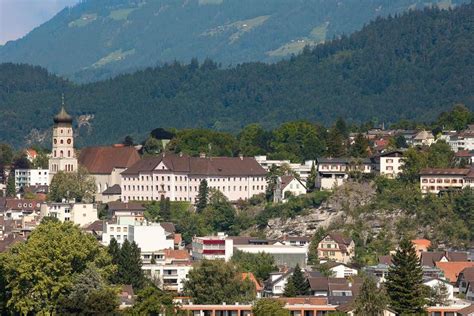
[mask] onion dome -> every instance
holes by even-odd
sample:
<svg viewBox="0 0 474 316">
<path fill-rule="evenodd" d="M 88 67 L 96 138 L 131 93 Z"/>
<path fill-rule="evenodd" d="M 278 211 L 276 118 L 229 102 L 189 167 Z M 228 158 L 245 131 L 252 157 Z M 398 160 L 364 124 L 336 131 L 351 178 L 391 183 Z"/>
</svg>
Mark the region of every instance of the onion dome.
<svg viewBox="0 0 474 316">
<path fill-rule="evenodd" d="M 59 113 L 55 116 L 54 117 L 54 123 L 72 123 L 73 120 L 71 116 L 65 111 L 64 107 L 62 107 Z"/>
</svg>

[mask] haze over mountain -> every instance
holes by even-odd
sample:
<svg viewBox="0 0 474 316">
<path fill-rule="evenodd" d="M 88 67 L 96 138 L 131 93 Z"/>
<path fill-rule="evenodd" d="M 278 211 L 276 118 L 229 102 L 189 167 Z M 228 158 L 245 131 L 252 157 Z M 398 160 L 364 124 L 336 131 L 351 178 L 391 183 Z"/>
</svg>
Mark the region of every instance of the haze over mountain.
<svg viewBox="0 0 474 316">
<path fill-rule="evenodd" d="M 202 60 L 208 57 L 225 65 L 253 61 L 275 61 L 301 51 L 305 45 L 314 45 L 344 34 L 352 33 L 378 16 L 384 16 L 435 4 L 444 8 L 455 6 L 465 0 L 336 0 L 138 0 L 85 0 L 71 8 L 67 8 L 23 38 L 0 47 L 0 62 L 19 62 L 42 66 L 53 72 L 80 81 L 95 80 L 146 66 L 153 66 L 176 60 L 188 62 L 195 57 Z"/>
<path fill-rule="evenodd" d="M 442 111 L 447 110 L 457 103 L 462 103 L 474 110 L 474 3 L 451 10 L 434 9 L 411 12 L 395 18 L 379 19 L 353 34 L 303 51 L 301 55 L 273 64 L 249 63 L 231 68 L 220 68 L 210 59 L 199 65 L 196 60 L 187 65 L 175 63 L 119 76 L 114 79 L 82 85 L 72 84 L 38 67 L 8 64 L 0 64 L 0 141 L 13 141 L 18 145 L 33 141 L 47 142 L 53 116 L 60 107 L 61 93 L 65 92 L 67 110 L 77 118 L 75 122 L 79 132 L 78 144 L 112 143 L 121 140 L 126 135 L 143 136 L 156 127 L 172 127 L 181 128 L 202 127 L 235 132 L 247 124 L 257 122 L 269 129 L 287 121 L 301 119 L 328 124 L 340 116 L 351 122 L 375 121 L 389 123 L 402 119 L 412 119 L 420 121 L 431 121 Z"/>
</svg>

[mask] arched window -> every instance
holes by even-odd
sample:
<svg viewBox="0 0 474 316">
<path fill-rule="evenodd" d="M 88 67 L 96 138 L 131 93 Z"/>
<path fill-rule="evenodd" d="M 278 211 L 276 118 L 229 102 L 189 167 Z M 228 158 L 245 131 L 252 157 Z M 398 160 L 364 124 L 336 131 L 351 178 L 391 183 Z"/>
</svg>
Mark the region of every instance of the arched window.
<svg viewBox="0 0 474 316">
<path fill-rule="evenodd" d="M 60 152 L 60 157 L 63 158 L 64 154 L 62 149 Z"/>
<path fill-rule="evenodd" d="M 55 145 L 56 143 L 57 145 L 57 139 L 55 137 L 53 141 Z"/>
<path fill-rule="evenodd" d="M 71 157 L 71 153 L 69 149 L 68 152 L 68 157 Z"/>
<path fill-rule="evenodd" d="M 62 134 L 63 133 L 63 129 L 60 129 L 60 133 Z"/>
<path fill-rule="evenodd" d="M 56 154 L 56 150 L 54 150 L 54 157 L 58 156 Z"/>
<path fill-rule="evenodd" d="M 72 140 L 70 138 L 68 139 L 67 140 L 67 144 L 71 144 Z"/>
<path fill-rule="evenodd" d="M 60 141 L 60 144 L 63 144 L 64 142 L 62 138 Z"/>
</svg>

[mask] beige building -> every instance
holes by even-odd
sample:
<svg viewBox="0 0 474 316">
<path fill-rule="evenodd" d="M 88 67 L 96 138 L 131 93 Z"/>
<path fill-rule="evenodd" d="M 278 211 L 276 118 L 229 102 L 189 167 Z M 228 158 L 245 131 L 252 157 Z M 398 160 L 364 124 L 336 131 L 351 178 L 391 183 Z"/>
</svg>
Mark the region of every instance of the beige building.
<svg viewBox="0 0 474 316">
<path fill-rule="evenodd" d="M 404 163 L 403 158 L 403 151 L 392 151 L 390 152 L 384 153 L 379 156 L 380 162 L 380 174 L 388 178 L 392 179 L 397 178 L 400 173 L 402 173 L 402 167 Z"/>
<path fill-rule="evenodd" d="M 72 118 L 65 110 L 63 106 L 58 114 L 54 117 L 54 121 L 52 137 L 52 152 L 49 161 L 49 183 L 58 171 L 72 172 L 77 171 L 77 165 L 78 165 L 74 148 L 74 138 L 72 126 Z"/>
<path fill-rule="evenodd" d="M 191 157 L 187 155 L 168 153 L 163 153 L 158 156 L 142 159 L 123 172 L 121 174 L 122 201 L 143 201 L 160 200 L 161 196 L 168 198 L 172 201 L 183 201 L 196 202 L 201 181 L 206 180 L 209 188 L 220 190 L 230 201 L 245 200 L 257 194 L 264 193 L 266 189 L 266 171 L 258 164 L 254 158 L 246 157 Z"/>
<path fill-rule="evenodd" d="M 79 165 L 84 166 L 94 178 L 97 188 L 96 201 L 107 202 L 114 201 L 120 199 L 121 193 L 121 173 L 140 160 L 140 156 L 135 148 L 121 145 L 113 145 L 115 146 L 88 147 L 81 150 L 78 161 L 79 161 Z"/>
<path fill-rule="evenodd" d="M 334 261 L 346 264 L 351 261 L 355 254 L 355 244 L 353 240 L 349 238 L 345 237 L 339 233 L 329 233 L 319 242 L 317 250 L 319 258 L 327 260 Z"/>
<path fill-rule="evenodd" d="M 62 222 L 70 221 L 82 227 L 84 227 L 98 220 L 98 213 L 96 205 L 91 203 L 79 203 L 57 202 L 51 203 L 45 203 L 41 204 L 40 211 L 41 218 L 47 216 L 53 217 L 57 219 Z"/>
<path fill-rule="evenodd" d="M 420 171 L 420 188 L 423 194 L 438 194 L 440 191 L 452 189 L 461 189 L 466 186 L 465 180 L 466 178 L 470 179 L 469 175 L 472 174 L 471 169 L 462 169 L 458 168 L 440 169 L 427 168 Z"/>
</svg>

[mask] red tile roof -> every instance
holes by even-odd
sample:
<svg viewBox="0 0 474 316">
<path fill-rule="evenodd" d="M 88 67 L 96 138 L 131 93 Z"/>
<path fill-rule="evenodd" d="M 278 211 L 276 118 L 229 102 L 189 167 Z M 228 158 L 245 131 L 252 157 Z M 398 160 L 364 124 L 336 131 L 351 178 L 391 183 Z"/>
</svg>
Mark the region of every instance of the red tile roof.
<svg viewBox="0 0 474 316">
<path fill-rule="evenodd" d="M 249 279 L 253 284 L 254 282 L 255 287 L 257 292 L 264 290 L 263 289 L 262 285 L 258 282 L 253 273 L 249 272 L 246 272 L 242 273 L 242 280 Z"/>
<path fill-rule="evenodd" d="M 412 240 L 412 243 L 417 246 L 423 246 L 427 248 L 429 248 L 431 245 L 431 241 L 426 239 L 416 239 Z"/>
<path fill-rule="evenodd" d="M 88 147 L 81 150 L 78 160 L 79 164 L 87 168 L 90 174 L 110 174 L 114 168 L 128 168 L 140 160 L 140 156 L 134 147 L 125 147 L 105 146 L 103 147 Z"/>
<path fill-rule="evenodd" d="M 164 252 L 164 254 L 167 259 L 182 260 L 189 260 L 190 258 L 190 257 L 189 253 L 185 250 L 179 250 L 165 249 Z"/>
<path fill-rule="evenodd" d="M 171 153 L 165 153 L 155 157 L 145 158 L 137 162 L 121 174 L 127 175 L 135 175 L 141 172 L 152 172 L 162 162 L 170 171 L 187 173 L 192 175 L 233 176 L 245 176 L 249 175 L 256 176 L 262 176 L 266 175 L 266 171 L 258 163 L 253 157 L 191 157 L 188 155 L 178 155 Z"/>
<path fill-rule="evenodd" d="M 18 199 L 8 199 L 7 197 L 6 202 L 6 209 L 19 210 L 30 211 L 39 210 L 41 201 L 39 200 Z"/>
<path fill-rule="evenodd" d="M 452 283 L 455 283 L 457 279 L 460 272 L 469 267 L 474 267 L 474 262 L 460 261 L 462 262 L 437 262 L 436 261 L 435 266 L 444 272 L 444 276 Z"/>
</svg>

